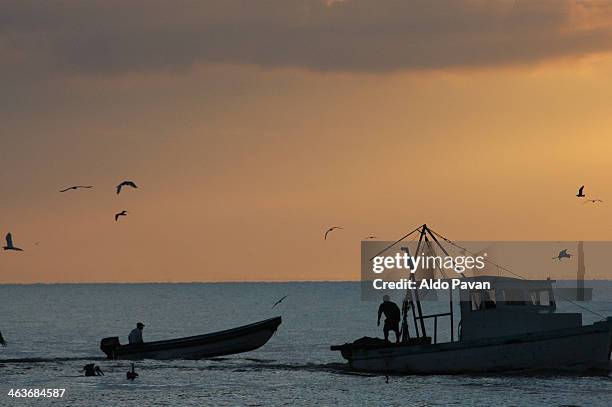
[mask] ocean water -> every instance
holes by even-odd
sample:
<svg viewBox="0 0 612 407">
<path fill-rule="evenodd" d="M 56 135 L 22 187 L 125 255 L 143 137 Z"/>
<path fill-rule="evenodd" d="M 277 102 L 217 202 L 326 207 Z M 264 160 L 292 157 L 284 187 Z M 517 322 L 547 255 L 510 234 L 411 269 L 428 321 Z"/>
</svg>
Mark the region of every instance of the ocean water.
<svg viewBox="0 0 612 407">
<path fill-rule="evenodd" d="M 0 285 L 0 329 L 10 346 L 0 349 L 0 406 L 26 405 L 91 406 L 290 406 L 314 405 L 331 406 L 607 406 L 612 405 L 612 377 L 547 375 L 427 376 L 390 376 L 387 384 L 385 376 L 350 372 L 340 354 L 329 350 L 330 345 L 348 342 L 363 336 L 383 336 L 376 324 L 378 303 L 361 301 L 359 283 L 326 283 L 138 284 Z M 280 314 L 284 321 L 267 345 L 253 352 L 208 360 L 137 361 L 136 369 L 141 376 L 131 383 L 124 377 L 131 364 L 127 361 L 106 361 L 98 346 L 101 337 L 120 336 L 123 344 L 137 321 L 145 322 L 144 340 L 148 341 L 200 334 L 254 322 Z M 612 315 L 612 282 L 597 282 L 593 301 L 585 304 L 601 314 Z M 62 399 L 10 398 L 9 389 L 62 388 L 66 390 Z M 558 311 L 583 312 L 584 323 L 591 323 L 598 318 L 572 304 L 560 301 Z M 84 377 L 81 368 L 91 362 L 100 365 L 106 375 L 102 377 Z M 448 305 L 442 302 L 426 302 L 427 312 L 440 312 Z M 271 305 L 284 294 L 289 296 L 272 311 Z M 439 327 L 441 339 L 449 335 L 446 324 Z M 399 292 L 394 301 L 402 301 Z"/>
</svg>

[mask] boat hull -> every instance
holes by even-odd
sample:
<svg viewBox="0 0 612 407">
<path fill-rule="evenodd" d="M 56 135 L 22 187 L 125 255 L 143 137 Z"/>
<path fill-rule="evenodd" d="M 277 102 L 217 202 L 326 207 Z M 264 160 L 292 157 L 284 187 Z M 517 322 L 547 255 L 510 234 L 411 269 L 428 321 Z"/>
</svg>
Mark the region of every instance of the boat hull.
<svg viewBox="0 0 612 407">
<path fill-rule="evenodd" d="M 575 328 L 504 337 L 462 341 L 432 345 L 405 346 L 391 345 L 383 347 L 365 348 L 351 347 L 351 344 L 332 347 L 332 350 L 340 350 L 349 363 L 350 367 L 356 370 L 376 372 L 416 374 L 449 374 L 503 372 L 527 370 L 555 370 L 608 373 L 610 366 L 610 354 L 612 338 L 609 320 L 591 325 Z"/>
<path fill-rule="evenodd" d="M 129 345 L 109 344 L 109 339 L 114 340 L 115 338 L 102 339 L 101 348 L 109 359 L 198 359 L 215 357 L 252 351 L 264 345 L 270 339 L 281 323 L 281 316 L 233 329 L 202 335 L 164 341 L 148 342 L 136 345 Z"/>
</svg>

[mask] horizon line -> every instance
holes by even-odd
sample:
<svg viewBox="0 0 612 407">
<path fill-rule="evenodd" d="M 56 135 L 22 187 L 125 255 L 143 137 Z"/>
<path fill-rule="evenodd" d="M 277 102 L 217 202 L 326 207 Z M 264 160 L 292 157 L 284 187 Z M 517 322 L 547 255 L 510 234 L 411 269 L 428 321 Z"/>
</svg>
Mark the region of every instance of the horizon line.
<svg viewBox="0 0 612 407">
<path fill-rule="evenodd" d="M 227 280 L 229 281 L 102 281 L 80 282 L 71 281 L 63 282 L 59 281 L 53 282 L 0 282 L 0 286 L 15 286 L 38 285 L 91 285 L 134 284 L 207 284 L 263 284 L 308 283 L 346 283 L 353 282 L 358 283 L 363 281 L 359 280 L 259 280 L 237 281 Z M 612 281 L 612 278 L 595 278 L 582 280 L 585 281 Z M 575 281 L 575 279 L 555 279 L 555 281 Z"/>
</svg>

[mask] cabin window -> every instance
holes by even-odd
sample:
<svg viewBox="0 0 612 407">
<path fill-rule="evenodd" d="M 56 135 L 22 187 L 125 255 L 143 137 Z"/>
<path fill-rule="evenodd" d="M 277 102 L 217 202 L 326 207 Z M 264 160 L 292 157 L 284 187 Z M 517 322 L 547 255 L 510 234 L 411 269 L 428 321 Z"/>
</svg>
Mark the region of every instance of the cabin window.
<svg viewBox="0 0 612 407">
<path fill-rule="evenodd" d="M 546 306 L 550 306 L 551 305 L 550 294 L 548 290 L 542 290 L 544 291 L 539 291 L 539 303 L 538 305 Z"/>
<path fill-rule="evenodd" d="M 472 311 L 496 308 L 495 290 L 483 290 L 481 291 L 471 291 L 471 309 Z"/>
<path fill-rule="evenodd" d="M 505 289 L 503 292 L 503 296 L 505 304 L 510 306 L 519 305 L 526 305 L 526 301 L 523 290 L 517 289 Z"/>
<path fill-rule="evenodd" d="M 482 295 L 482 299 L 481 308 L 484 309 L 488 309 L 495 308 L 496 306 L 496 301 L 495 290 L 483 290 Z"/>
<path fill-rule="evenodd" d="M 480 292 L 474 291 L 472 292 L 471 293 L 471 310 L 474 311 L 481 309 L 480 306 L 482 301 L 482 297 Z"/>
</svg>

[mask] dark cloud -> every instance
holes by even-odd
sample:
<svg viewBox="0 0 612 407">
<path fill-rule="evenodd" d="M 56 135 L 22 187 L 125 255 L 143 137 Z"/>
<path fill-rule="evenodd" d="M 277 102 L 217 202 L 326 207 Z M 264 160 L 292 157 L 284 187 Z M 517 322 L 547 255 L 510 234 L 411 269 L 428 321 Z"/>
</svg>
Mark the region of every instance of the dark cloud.
<svg viewBox="0 0 612 407">
<path fill-rule="evenodd" d="M 112 75 L 118 73 L 170 71 L 186 69 L 195 64 L 252 64 L 269 67 L 296 67 L 315 70 L 364 71 L 374 72 L 533 63 L 552 58 L 573 57 L 612 50 L 611 4 L 603 2 L 563 1 L 429 1 L 356 0 L 338 1 L 309 0 L 137 1 L 61 1 L 45 2 L 16 0 L 4 1 L 0 18 L 0 54 L 3 62 L 0 71 L 5 77 L 13 75 L 90 74 Z"/>
</svg>

